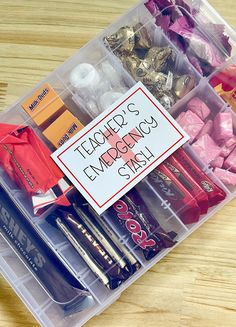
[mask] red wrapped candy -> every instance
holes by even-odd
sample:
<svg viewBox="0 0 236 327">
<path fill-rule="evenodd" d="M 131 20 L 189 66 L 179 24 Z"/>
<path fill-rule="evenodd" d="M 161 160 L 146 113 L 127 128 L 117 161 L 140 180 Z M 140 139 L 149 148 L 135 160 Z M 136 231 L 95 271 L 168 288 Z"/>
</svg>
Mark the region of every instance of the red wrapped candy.
<svg viewBox="0 0 236 327">
<path fill-rule="evenodd" d="M 206 193 L 207 193 L 208 197 L 209 205 L 211 207 L 216 205 L 225 199 L 226 195 L 226 193 L 211 180 L 199 167 L 191 158 L 183 148 L 179 148 L 173 155 L 182 165 L 189 173 Z"/>
<path fill-rule="evenodd" d="M 0 164 L 9 176 L 19 187 L 25 191 L 32 197 L 34 212 L 38 213 L 40 209 L 54 203 L 62 205 L 71 205 L 65 196 L 65 195 L 71 188 L 63 178 L 63 174 L 50 157 L 51 154 L 49 150 L 33 131 L 29 126 L 19 126 L 7 124 L 0 124 Z"/>
<path fill-rule="evenodd" d="M 200 209 L 196 201 L 186 188 L 185 188 L 172 172 L 163 164 L 161 164 L 148 175 L 148 180 L 151 185 L 161 194 L 164 199 L 169 201 L 173 208 L 179 215 L 184 224 L 190 224 L 198 222 L 200 215 Z"/>
<path fill-rule="evenodd" d="M 191 176 L 178 161 L 177 159 L 172 156 L 170 156 L 164 163 L 167 167 L 176 177 L 181 183 L 191 194 L 196 200 L 198 205 L 199 205 L 201 211 L 201 215 L 207 213 L 209 207 L 207 194 L 206 193 Z"/>
</svg>

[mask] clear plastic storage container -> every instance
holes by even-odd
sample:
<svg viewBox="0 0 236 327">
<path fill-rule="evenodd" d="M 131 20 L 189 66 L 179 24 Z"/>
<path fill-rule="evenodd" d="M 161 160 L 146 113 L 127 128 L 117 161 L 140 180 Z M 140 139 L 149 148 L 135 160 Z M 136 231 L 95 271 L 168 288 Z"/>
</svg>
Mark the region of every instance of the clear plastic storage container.
<svg viewBox="0 0 236 327">
<path fill-rule="evenodd" d="M 115 301 L 126 288 L 160 260 L 236 195 L 236 135 L 236 116 L 229 103 L 216 92 L 210 82 L 217 73 L 235 62 L 235 33 L 206 1 L 186 1 L 186 5 L 156 9 L 151 1 L 140 3 L 81 49 L 29 93 L 0 115 L 0 144 L 1 148 L 0 165 L 0 272 L 19 296 L 42 326 L 73 327 L 81 326 L 91 318 L 99 314 Z M 99 216 L 73 186 L 67 178 L 60 175 L 54 166 L 41 168 L 45 160 L 51 160 L 49 154 L 55 151 L 134 86 L 138 82 L 142 82 L 152 94 L 190 136 L 190 140 L 143 179 L 114 206 Z M 38 167 L 39 181 L 35 180 L 32 171 L 22 164 L 24 160 Z M 213 33 L 215 24 L 225 26 L 221 36 L 224 40 Z M 177 33 L 176 25 L 182 17 L 189 25 L 182 26 Z M 131 216 L 122 221 L 123 205 Z M 46 178 L 48 171 L 53 174 L 54 182 Z M 46 192 L 40 183 L 49 185 Z M 26 152 L 16 152 L 27 147 Z M 137 239 L 145 232 L 146 237 Z M 217 58 L 212 58 L 212 50 Z M 199 41 L 202 47 L 196 46 Z"/>
</svg>

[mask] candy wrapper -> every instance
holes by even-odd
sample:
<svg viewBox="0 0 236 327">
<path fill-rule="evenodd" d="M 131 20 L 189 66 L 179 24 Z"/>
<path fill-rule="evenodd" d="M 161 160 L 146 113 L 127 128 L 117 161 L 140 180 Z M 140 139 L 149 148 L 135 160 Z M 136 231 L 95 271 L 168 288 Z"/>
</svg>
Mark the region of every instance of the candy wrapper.
<svg viewBox="0 0 236 327">
<path fill-rule="evenodd" d="M 66 197 L 66 193 L 72 188 L 65 180 L 62 173 L 50 157 L 51 153 L 30 127 L 24 126 L 18 126 L 6 124 L 0 124 L 0 164 L 12 180 L 31 197 L 33 205 L 34 213 L 37 214 L 44 208 L 53 203 L 66 206 L 70 204 Z"/>
<path fill-rule="evenodd" d="M 209 207 L 207 194 L 201 188 L 188 172 L 173 156 L 170 156 L 164 163 L 169 170 L 173 173 L 180 182 L 191 194 L 196 200 L 199 207 L 201 211 L 201 215 L 207 213 Z"/>
<path fill-rule="evenodd" d="M 187 56 L 192 65 L 197 69 L 200 74 L 204 75 L 208 75 L 212 72 L 213 68 L 218 66 L 225 61 L 226 55 L 230 55 L 232 50 L 229 41 L 229 37 L 225 35 L 224 26 L 219 24 L 205 23 L 201 23 L 202 29 L 208 33 L 209 37 L 214 36 L 216 43 L 222 46 L 223 44 L 225 54 L 223 55 L 213 43 L 202 33 L 200 31 L 195 20 L 198 14 L 198 10 L 194 9 L 184 1 L 164 0 L 149 0 L 145 5 L 152 15 L 156 17 L 156 24 L 162 28 L 167 33 L 170 38 Z"/>
<path fill-rule="evenodd" d="M 147 28 L 140 23 L 133 26 L 123 26 L 114 33 L 105 37 L 104 42 L 107 47 L 114 51 L 115 55 L 119 58 L 125 67 L 136 81 L 141 81 L 168 111 L 175 103 L 193 89 L 196 83 L 195 78 L 193 74 L 188 74 L 178 75 L 175 64 L 176 54 L 172 47 L 163 47 L 155 46 L 154 42 L 151 37 Z"/>
<path fill-rule="evenodd" d="M 173 239 L 177 236 L 175 232 L 166 233 L 158 223 L 156 219 L 152 216 L 146 205 L 136 190 L 134 188 L 119 200 L 110 208 L 105 213 L 112 219 L 117 219 L 120 225 L 131 235 L 132 239 L 137 246 L 142 250 L 146 260 L 150 260 L 162 250 L 166 248 L 172 247 L 176 243 Z"/>
<path fill-rule="evenodd" d="M 39 283 L 50 296 L 55 301 L 63 308 L 66 314 L 70 314 L 73 312 L 80 311 L 80 307 L 82 307 L 82 300 L 86 301 L 90 299 L 89 293 L 84 287 L 81 282 L 80 283 L 63 264 L 48 245 L 40 237 L 32 226 L 11 201 L 11 200 L 4 190 L 0 188 L 1 197 L 0 198 L 0 204 L 1 210 L 5 212 L 5 216 L 0 214 L 0 231 L 6 238 L 11 246 L 29 270 L 37 279 Z M 91 304 L 94 302 L 91 298 Z"/>
<path fill-rule="evenodd" d="M 217 48 L 212 44 L 209 41 L 205 36 L 191 26 L 190 27 L 186 17 L 181 17 L 176 20 L 174 24 L 170 26 L 170 31 L 174 32 L 183 38 L 185 42 L 188 42 L 188 47 L 187 52 L 192 54 L 196 56 L 202 62 L 207 63 L 213 68 L 220 66 L 224 61 L 224 59 Z"/>
<path fill-rule="evenodd" d="M 128 271 L 125 266 L 123 270 L 120 265 L 115 262 L 107 250 L 95 236 L 92 229 L 89 229 L 82 219 L 77 215 L 75 210 L 72 207 L 68 208 L 61 208 L 47 218 L 49 222 L 57 227 L 65 236 L 92 271 L 107 288 L 111 289 L 115 289 L 132 274 Z"/>
<path fill-rule="evenodd" d="M 230 65 L 217 73 L 211 78 L 210 83 L 215 89 L 218 94 L 230 105 L 231 105 L 234 111 L 236 112 L 236 95 L 235 97 L 236 89 L 236 65 Z"/>
<path fill-rule="evenodd" d="M 215 206 L 226 198 L 226 193 L 212 181 L 192 159 L 188 154 L 183 148 L 179 148 L 173 155 L 182 165 L 189 173 L 199 185 L 207 194 L 210 207 Z"/>
<path fill-rule="evenodd" d="M 190 193 L 176 177 L 174 173 L 170 170 L 163 164 L 161 164 L 148 175 L 148 180 L 151 185 L 162 195 L 164 199 L 169 201 L 175 211 L 179 214 L 182 221 L 186 224 L 191 224 L 199 221 L 200 215 L 201 210 L 196 201 Z"/>
</svg>

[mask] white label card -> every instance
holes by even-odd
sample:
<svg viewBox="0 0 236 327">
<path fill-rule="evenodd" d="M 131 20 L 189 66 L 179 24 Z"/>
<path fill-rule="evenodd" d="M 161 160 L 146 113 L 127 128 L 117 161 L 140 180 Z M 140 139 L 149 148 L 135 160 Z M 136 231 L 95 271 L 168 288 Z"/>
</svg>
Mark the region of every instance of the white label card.
<svg viewBox="0 0 236 327">
<path fill-rule="evenodd" d="M 140 81 L 108 109 L 103 112 L 65 144 L 52 154 L 52 158 L 79 191 L 99 214 L 103 212 L 112 205 L 139 182 L 156 167 L 187 141 L 189 137 L 157 100 L 152 95 Z"/>
</svg>

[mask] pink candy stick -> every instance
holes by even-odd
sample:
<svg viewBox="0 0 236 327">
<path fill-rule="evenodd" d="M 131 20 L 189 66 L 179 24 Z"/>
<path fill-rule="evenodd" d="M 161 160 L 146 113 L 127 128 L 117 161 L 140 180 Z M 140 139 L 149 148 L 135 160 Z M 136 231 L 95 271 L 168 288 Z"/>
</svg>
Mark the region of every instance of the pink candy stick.
<svg viewBox="0 0 236 327">
<path fill-rule="evenodd" d="M 198 139 L 202 136 L 206 134 L 207 134 L 211 135 L 213 128 L 213 122 L 212 120 L 208 120 L 198 135 L 197 138 Z"/>
<path fill-rule="evenodd" d="M 233 173 L 229 171 L 223 169 L 217 168 L 214 171 L 215 174 L 224 184 L 229 185 L 235 186 L 236 184 L 236 174 Z"/>
<path fill-rule="evenodd" d="M 233 129 L 232 114 L 229 112 L 223 112 L 217 114 L 214 120 L 214 139 L 218 142 L 226 141 L 230 138 L 233 137 Z"/>
<path fill-rule="evenodd" d="M 192 143 L 203 127 L 204 126 L 204 122 L 194 113 L 191 111 L 187 111 L 181 118 L 178 122 L 185 131 L 190 137 L 190 141 L 188 142 Z"/>
<path fill-rule="evenodd" d="M 221 149 L 215 142 L 208 134 L 206 134 L 201 137 L 194 143 L 192 145 L 193 150 L 198 154 L 199 158 L 203 160 L 206 164 L 208 164 L 212 161 L 218 156 L 220 155 Z"/>
<path fill-rule="evenodd" d="M 197 114 L 200 119 L 204 120 L 209 116 L 210 112 L 211 112 L 209 108 L 200 98 L 196 97 L 194 97 L 189 101 L 187 105 L 187 109 L 190 110 L 196 114 Z"/>
</svg>

